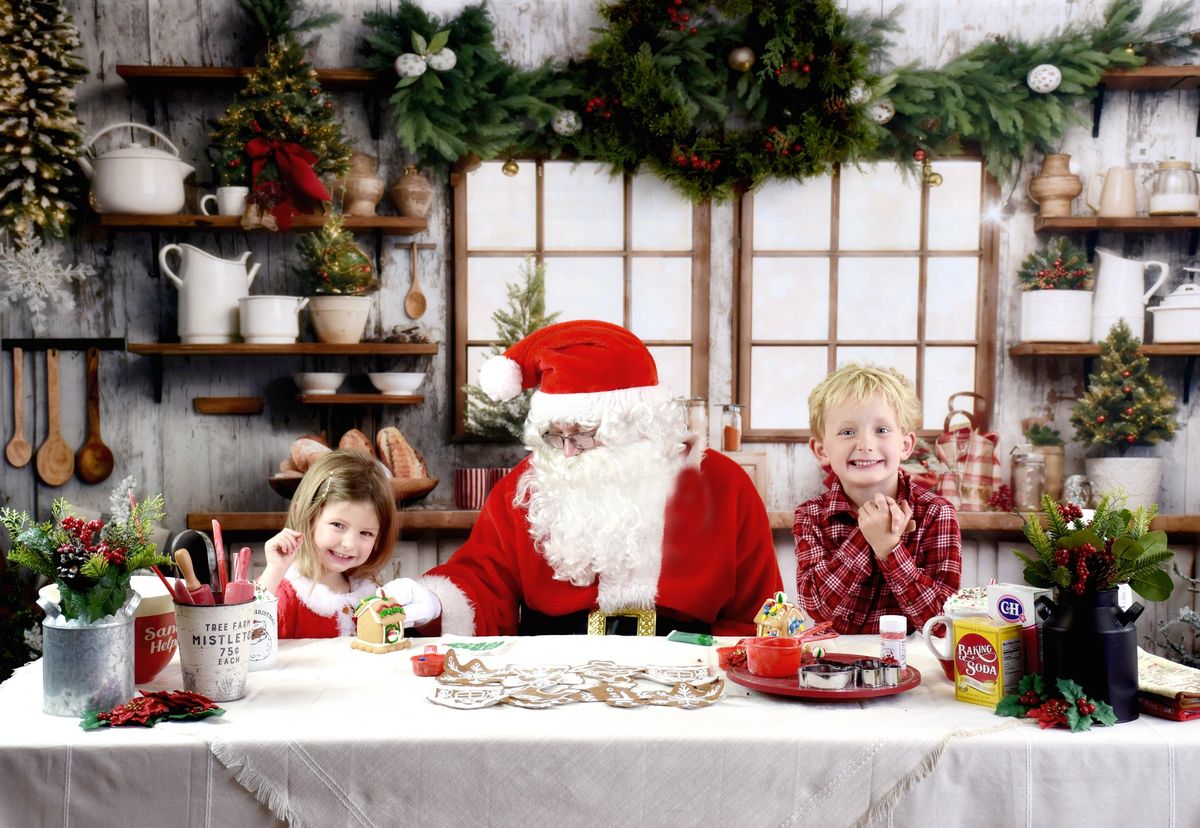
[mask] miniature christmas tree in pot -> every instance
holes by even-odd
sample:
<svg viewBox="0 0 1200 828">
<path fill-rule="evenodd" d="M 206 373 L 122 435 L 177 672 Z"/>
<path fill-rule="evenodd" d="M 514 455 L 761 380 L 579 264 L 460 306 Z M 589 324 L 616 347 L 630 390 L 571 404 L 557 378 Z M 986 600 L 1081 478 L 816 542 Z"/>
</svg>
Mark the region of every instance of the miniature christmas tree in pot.
<svg viewBox="0 0 1200 828">
<path fill-rule="evenodd" d="M 300 239 L 299 248 L 304 262 L 295 271 L 301 282 L 304 293 L 310 296 L 309 310 L 318 341 L 330 343 L 351 344 L 362 340 L 372 303 L 369 294 L 379 287 L 371 261 L 355 244 L 352 235 L 345 229 L 341 214 L 332 214 L 320 231 Z"/>
<path fill-rule="evenodd" d="M 1044 249 L 1032 252 L 1023 262 L 1018 274 L 1021 287 L 1021 341 L 1026 342 L 1087 342 L 1090 338 L 1092 321 L 1093 269 L 1083 252 L 1075 247 L 1064 237 L 1053 237 Z"/>
<path fill-rule="evenodd" d="M 1152 445 L 1171 438 L 1176 430 L 1174 397 L 1167 389 L 1162 378 L 1150 372 L 1148 358 L 1138 353 L 1140 343 L 1123 320 L 1113 327 L 1101 347 L 1099 362 L 1090 375 L 1088 390 L 1075 406 L 1071 416 L 1077 441 L 1090 448 L 1116 449 L 1120 456 L 1088 458 L 1085 465 L 1095 492 L 1100 493 L 1120 488 L 1126 490 L 1129 506 L 1149 506 L 1158 499 L 1163 461 L 1158 457 L 1125 457 L 1125 452 L 1134 445 Z"/>
</svg>

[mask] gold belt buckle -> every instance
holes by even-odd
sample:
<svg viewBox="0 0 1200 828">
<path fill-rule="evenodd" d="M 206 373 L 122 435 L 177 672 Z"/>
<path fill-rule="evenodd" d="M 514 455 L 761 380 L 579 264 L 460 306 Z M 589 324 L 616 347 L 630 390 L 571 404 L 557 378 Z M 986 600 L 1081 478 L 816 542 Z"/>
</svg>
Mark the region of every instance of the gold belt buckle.
<svg viewBox="0 0 1200 828">
<path fill-rule="evenodd" d="M 655 636 L 657 623 L 656 610 L 652 608 L 648 609 L 634 608 L 623 608 L 607 613 L 598 609 L 591 612 L 588 617 L 587 635 L 605 635 L 607 617 L 614 616 L 632 617 L 637 619 L 636 636 Z"/>
</svg>

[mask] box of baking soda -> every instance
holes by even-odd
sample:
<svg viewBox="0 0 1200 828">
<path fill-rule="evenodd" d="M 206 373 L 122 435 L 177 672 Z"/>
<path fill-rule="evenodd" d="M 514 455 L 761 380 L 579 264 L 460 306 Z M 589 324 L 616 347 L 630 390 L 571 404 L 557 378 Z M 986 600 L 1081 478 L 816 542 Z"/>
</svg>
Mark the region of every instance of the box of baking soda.
<svg viewBox="0 0 1200 828">
<path fill-rule="evenodd" d="M 984 617 L 954 619 L 953 630 L 955 641 L 954 651 L 955 693 L 957 700 L 992 707 L 996 706 L 1004 695 L 1014 693 L 1023 672 L 1021 625 Z"/>
</svg>

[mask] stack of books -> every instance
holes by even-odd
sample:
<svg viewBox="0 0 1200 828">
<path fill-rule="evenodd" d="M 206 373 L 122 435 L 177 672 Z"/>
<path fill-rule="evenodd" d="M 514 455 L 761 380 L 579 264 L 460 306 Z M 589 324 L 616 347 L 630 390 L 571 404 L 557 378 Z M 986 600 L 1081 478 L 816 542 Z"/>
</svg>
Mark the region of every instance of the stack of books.
<svg viewBox="0 0 1200 828">
<path fill-rule="evenodd" d="M 1141 711 L 1147 714 L 1177 721 L 1188 721 L 1200 717 L 1200 670 L 1153 655 L 1139 648 L 1138 656 L 1139 704 Z"/>
</svg>

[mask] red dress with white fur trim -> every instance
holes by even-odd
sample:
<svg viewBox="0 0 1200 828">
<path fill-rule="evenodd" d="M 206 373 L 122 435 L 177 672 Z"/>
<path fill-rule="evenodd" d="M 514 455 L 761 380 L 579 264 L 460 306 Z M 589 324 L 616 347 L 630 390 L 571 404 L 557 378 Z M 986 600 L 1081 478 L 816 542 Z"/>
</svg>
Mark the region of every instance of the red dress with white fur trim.
<svg viewBox="0 0 1200 828">
<path fill-rule="evenodd" d="M 356 635 L 355 607 L 362 598 L 375 594 L 378 585 L 373 581 L 351 578 L 351 590 L 345 593 L 337 592 L 324 585 L 303 577 L 293 564 L 276 590 L 278 601 L 278 638 L 283 639 L 306 638 L 324 638 Z"/>
</svg>

